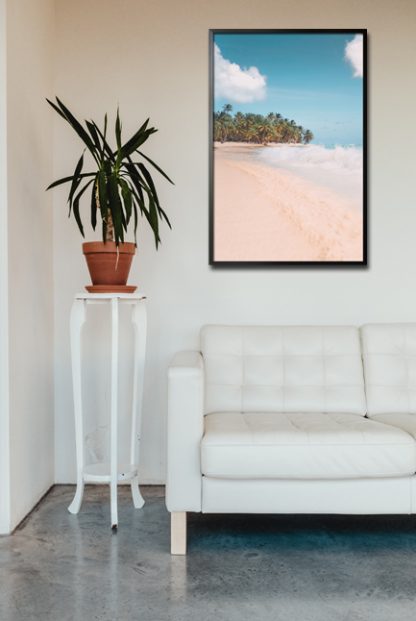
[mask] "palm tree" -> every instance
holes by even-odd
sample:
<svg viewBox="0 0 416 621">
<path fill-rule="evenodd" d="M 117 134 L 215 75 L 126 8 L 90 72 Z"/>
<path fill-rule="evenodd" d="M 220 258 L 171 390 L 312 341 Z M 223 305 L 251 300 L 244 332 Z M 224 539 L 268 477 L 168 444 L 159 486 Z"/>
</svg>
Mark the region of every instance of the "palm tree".
<svg viewBox="0 0 416 621">
<path fill-rule="evenodd" d="M 303 140 L 305 144 L 308 144 L 313 140 L 314 136 L 311 130 L 307 129 L 304 133 L 303 138 Z"/>
<path fill-rule="evenodd" d="M 232 139 L 236 141 L 244 141 L 245 137 L 246 129 L 246 122 L 245 117 L 243 113 L 239 111 L 235 115 L 233 121 L 233 132 Z"/>
<path fill-rule="evenodd" d="M 283 125 L 279 122 L 273 126 L 273 141 L 278 143 L 282 142 L 283 129 Z"/>
<path fill-rule="evenodd" d="M 257 125 L 257 133 L 259 138 L 263 145 L 267 145 L 273 134 L 272 127 L 267 121 L 263 121 L 261 124 Z"/>
<path fill-rule="evenodd" d="M 266 115 L 251 113 L 243 113 L 239 111 L 232 115 L 232 104 L 225 104 L 221 110 L 214 112 L 214 141 L 224 142 L 229 140 L 241 142 L 248 142 L 266 145 L 270 142 L 295 143 L 303 142 L 307 145 L 313 138 L 313 133 L 309 130 L 305 130 L 301 125 L 297 125 L 295 121 L 285 118 L 279 113 L 271 112 Z"/>
</svg>

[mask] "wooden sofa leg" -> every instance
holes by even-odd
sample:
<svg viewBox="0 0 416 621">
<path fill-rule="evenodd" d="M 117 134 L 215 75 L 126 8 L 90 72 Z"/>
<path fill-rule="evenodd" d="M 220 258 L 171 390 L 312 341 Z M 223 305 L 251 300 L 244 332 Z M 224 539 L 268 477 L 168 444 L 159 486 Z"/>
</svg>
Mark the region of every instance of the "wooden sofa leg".
<svg viewBox="0 0 416 621">
<path fill-rule="evenodd" d="M 171 555 L 186 555 L 187 549 L 187 516 L 186 512 L 171 512 Z"/>
</svg>

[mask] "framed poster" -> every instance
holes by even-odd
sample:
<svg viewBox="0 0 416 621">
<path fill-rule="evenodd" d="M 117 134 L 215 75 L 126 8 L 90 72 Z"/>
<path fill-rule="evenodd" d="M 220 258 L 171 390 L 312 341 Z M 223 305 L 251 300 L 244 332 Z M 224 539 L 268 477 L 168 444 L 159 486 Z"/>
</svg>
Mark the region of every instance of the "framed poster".
<svg viewBox="0 0 416 621">
<path fill-rule="evenodd" d="M 367 119 L 367 30 L 210 30 L 210 264 L 216 266 L 251 265 L 367 266 L 366 117 Z"/>
</svg>

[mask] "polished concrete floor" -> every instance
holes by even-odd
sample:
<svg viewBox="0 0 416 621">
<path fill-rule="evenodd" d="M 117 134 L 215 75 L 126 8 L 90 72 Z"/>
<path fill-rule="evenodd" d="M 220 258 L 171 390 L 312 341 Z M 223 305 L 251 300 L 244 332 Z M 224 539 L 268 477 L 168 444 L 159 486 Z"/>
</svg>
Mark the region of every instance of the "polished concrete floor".
<svg viewBox="0 0 416 621">
<path fill-rule="evenodd" d="M 80 516 L 72 516 L 66 511 L 74 490 L 68 486 L 56 486 L 12 537 L 0 538 L 0 621 L 200 621 L 215 620 L 226 621 L 396 621 L 416 621 L 416 517 L 224 516 L 194 515 L 189 518 L 189 552 L 187 557 L 169 557 L 169 519 L 165 508 L 162 488 L 144 488 L 146 504 L 142 510 L 133 510 L 127 487 L 120 491 L 120 516 L 118 534 L 111 534 L 107 488 L 88 488 Z"/>
</svg>

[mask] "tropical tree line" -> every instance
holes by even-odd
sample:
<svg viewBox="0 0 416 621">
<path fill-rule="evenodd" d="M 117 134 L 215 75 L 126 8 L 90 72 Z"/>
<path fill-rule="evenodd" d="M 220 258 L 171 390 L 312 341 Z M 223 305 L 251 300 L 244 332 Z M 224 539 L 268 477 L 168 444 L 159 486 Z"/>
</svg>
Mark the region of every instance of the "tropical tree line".
<svg viewBox="0 0 416 621">
<path fill-rule="evenodd" d="M 239 111 L 232 115 L 232 106 L 229 104 L 225 104 L 221 111 L 214 112 L 214 141 L 223 143 L 227 141 L 240 142 L 246 142 L 266 145 L 271 142 L 278 143 L 298 143 L 309 144 L 313 139 L 313 134 L 311 130 L 303 128 L 301 125 L 297 125 L 295 121 L 284 118 L 279 113 L 271 112 L 266 115 L 251 113 L 243 113 Z"/>
</svg>

